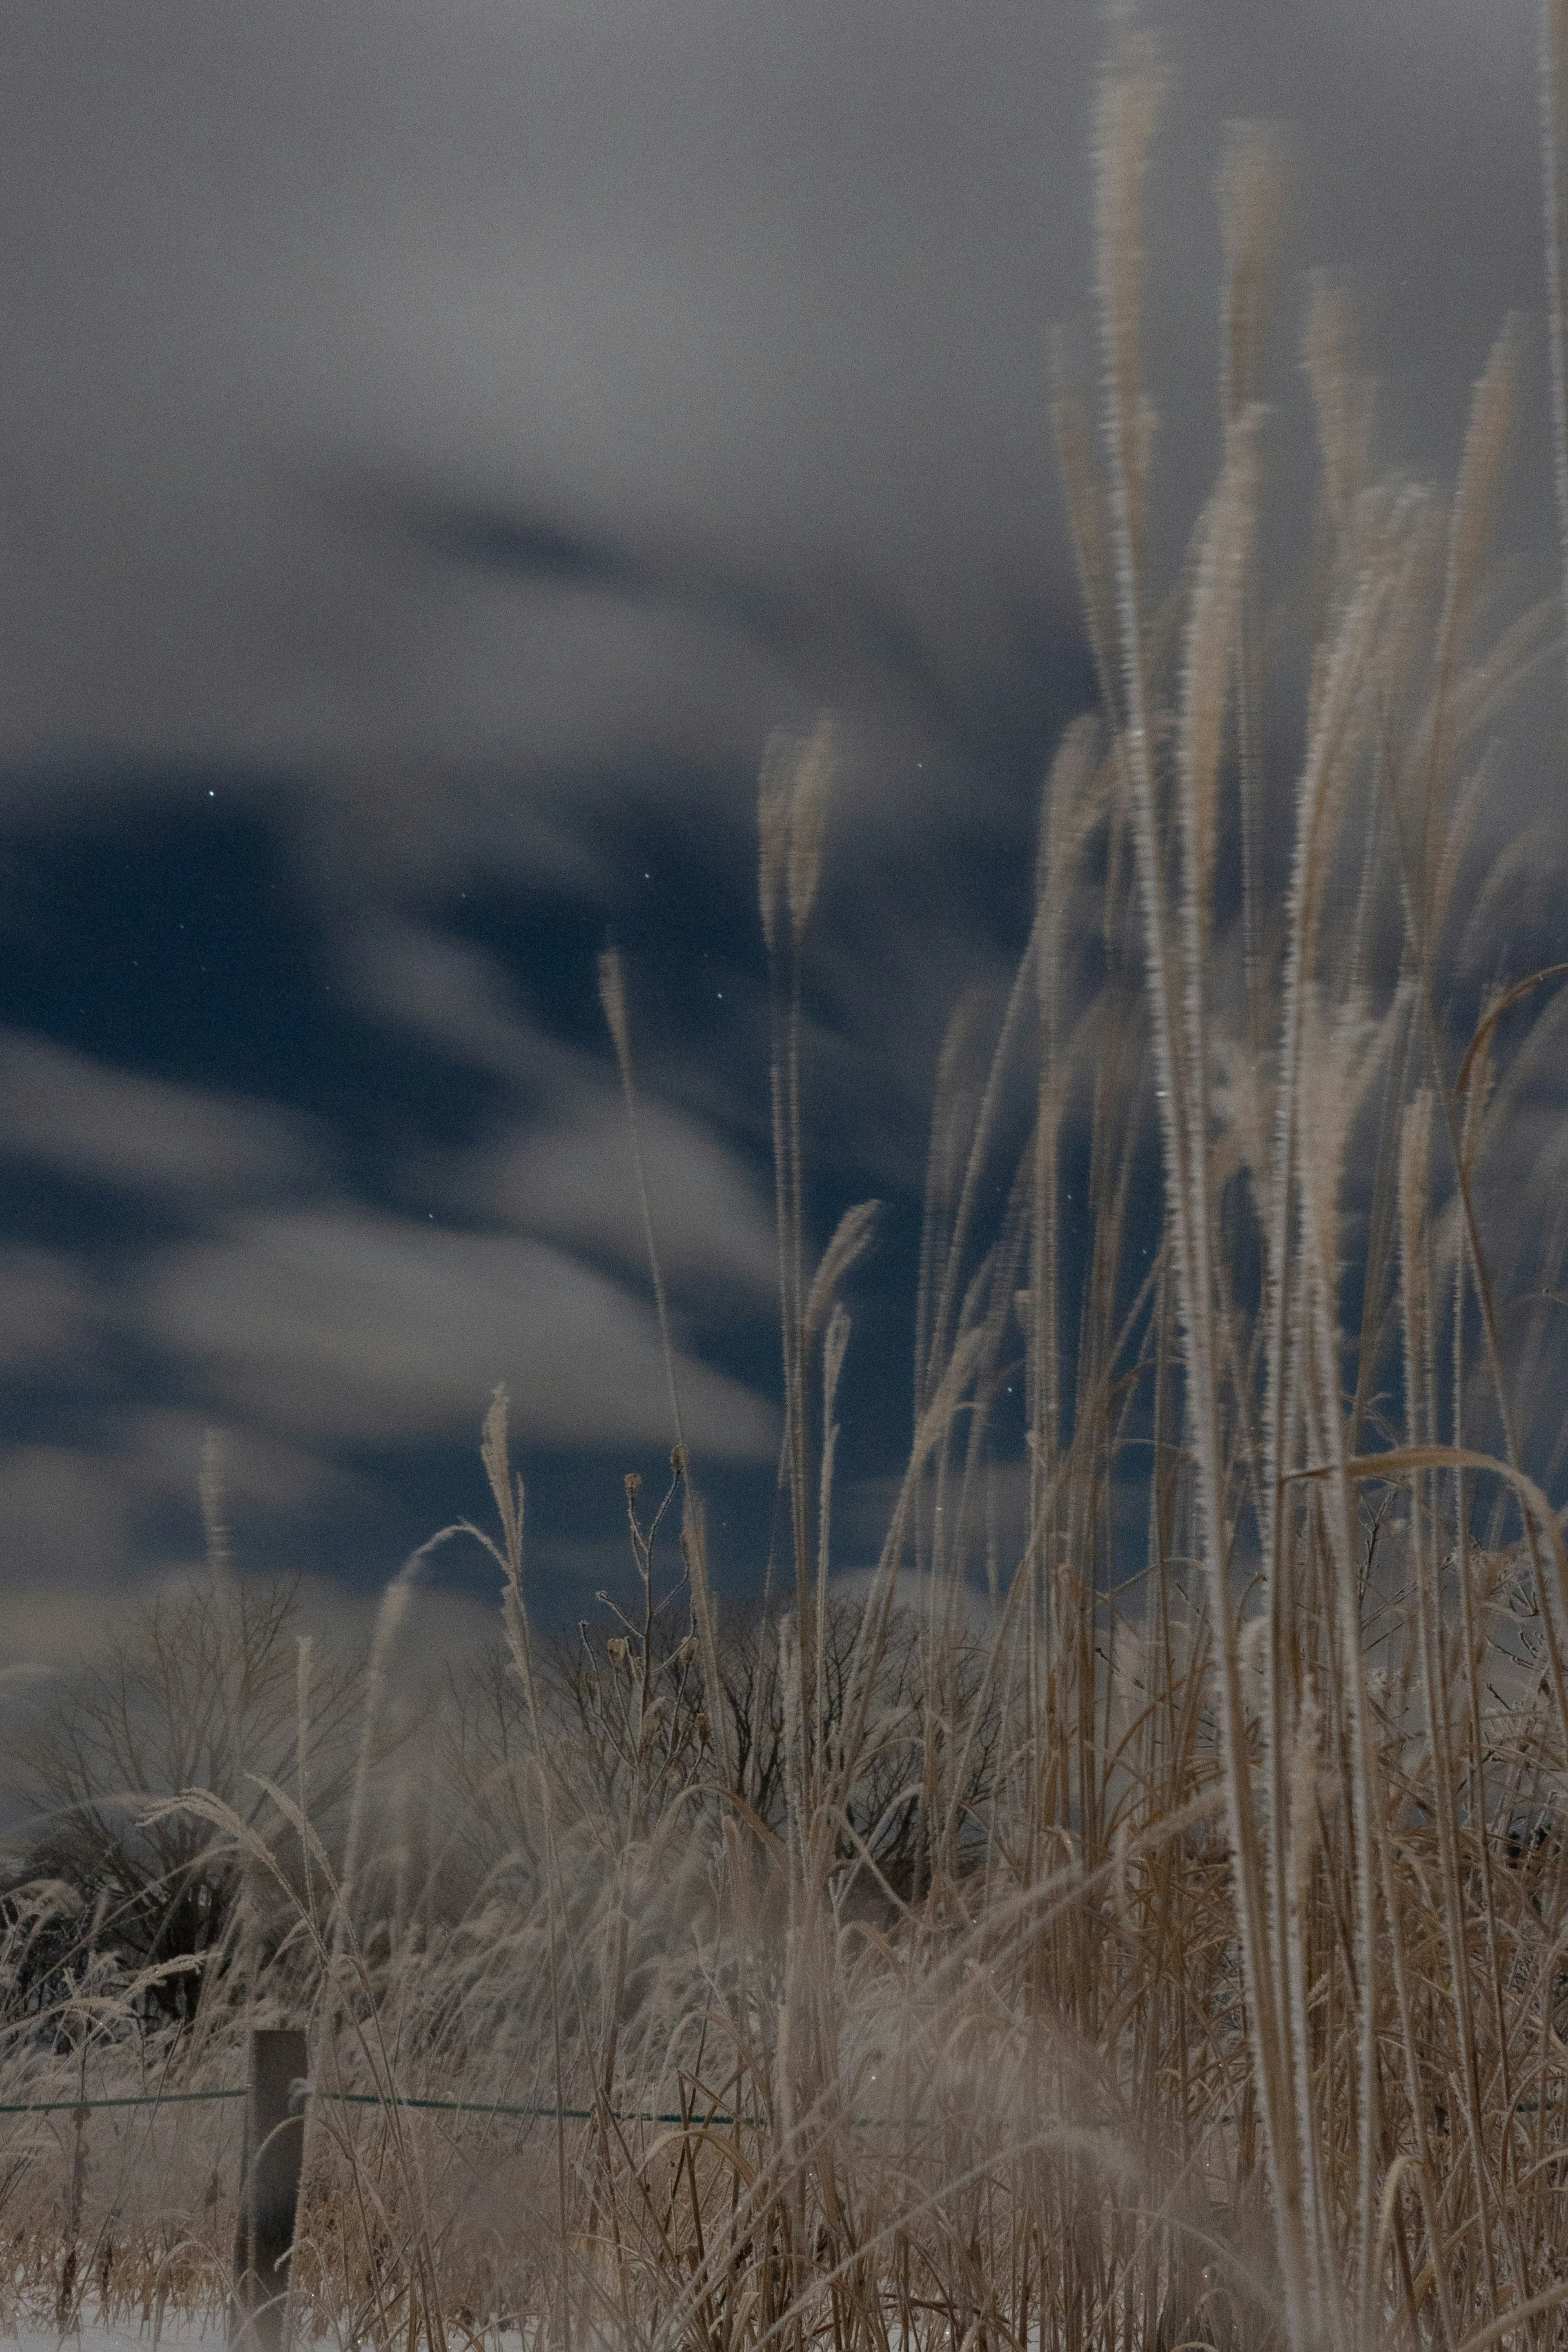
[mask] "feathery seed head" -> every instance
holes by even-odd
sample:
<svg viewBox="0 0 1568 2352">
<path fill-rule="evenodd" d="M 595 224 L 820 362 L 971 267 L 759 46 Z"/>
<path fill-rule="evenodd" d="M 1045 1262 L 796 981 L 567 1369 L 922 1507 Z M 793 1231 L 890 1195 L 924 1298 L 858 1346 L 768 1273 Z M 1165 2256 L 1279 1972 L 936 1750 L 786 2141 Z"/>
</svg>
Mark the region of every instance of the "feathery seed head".
<svg viewBox="0 0 1568 2352">
<path fill-rule="evenodd" d="M 818 888 L 828 795 L 837 769 L 837 725 L 832 714 L 824 712 L 810 736 L 800 746 L 793 778 L 787 866 L 787 896 L 795 939 L 798 946 L 806 927 Z"/>
<path fill-rule="evenodd" d="M 1253 405 L 1239 417 L 1230 431 L 1225 467 L 1205 517 L 1196 579 L 1186 636 L 1179 761 L 1189 866 L 1184 878 L 1200 939 L 1206 937 L 1216 835 L 1220 759 L 1228 693 L 1236 670 L 1236 641 L 1252 537 L 1259 474 L 1258 444 L 1262 411 Z"/>
<path fill-rule="evenodd" d="M 794 776 L 800 740 L 787 729 L 776 729 L 770 734 L 763 751 L 759 778 L 759 899 L 764 940 L 770 956 L 774 951 L 779 908 L 787 858 Z"/>
<path fill-rule="evenodd" d="M 610 948 L 601 952 L 598 961 L 599 985 L 601 1003 L 623 1075 L 630 1069 L 629 1029 L 623 963 L 618 950 Z"/>
<path fill-rule="evenodd" d="M 1229 125 L 1217 181 L 1224 258 L 1222 337 L 1222 413 L 1227 427 L 1264 394 L 1273 316 L 1273 282 L 1283 233 L 1287 188 L 1286 143 L 1279 125 L 1259 122 L 1238 122 Z"/>
</svg>

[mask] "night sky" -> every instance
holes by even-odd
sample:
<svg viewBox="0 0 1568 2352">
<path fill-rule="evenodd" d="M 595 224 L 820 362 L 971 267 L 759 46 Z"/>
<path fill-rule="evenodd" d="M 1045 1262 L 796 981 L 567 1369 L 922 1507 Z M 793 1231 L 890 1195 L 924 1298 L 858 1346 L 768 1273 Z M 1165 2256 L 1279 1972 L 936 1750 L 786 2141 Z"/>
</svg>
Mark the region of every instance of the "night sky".
<svg viewBox="0 0 1568 2352">
<path fill-rule="evenodd" d="M 626 956 L 652 1193 L 721 1589 L 755 1591 L 769 1542 L 778 1417 L 764 972 L 753 883 L 755 772 L 769 729 L 838 709 L 846 749 L 808 980 L 812 1208 L 818 1240 L 861 1197 L 887 1203 L 879 1243 L 857 1280 L 842 1457 L 844 1565 L 864 1559 L 908 1427 L 910 1321 L 930 1087 L 945 1018 L 966 985 L 1001 986 L 1025 934 L 1039 781 L 1063 724 L 1093 700 L 1048 439 L 1048 335 L 1064 324 L 1090 353 L 1089 128 L 1100 12 L 1058 0 L 15 0 L 0 104 L 0 1627 L 15 1660 L 68 1649 L 110 1596 L 198 1557 L 201 1433 L 224 1430 L 237 1559 L 366 1593 L 445 1520 L 486 1510 L 477 1430 L 501 1380 L 530 1494 L 534 1602 L 565 1621 L 622 1571 L 622 1473 L 657 1474 L 671 1437 L 629 1150 L 595 971 L 608 939 Z M 1279 337 L 1279 515 L 1306 499 L 1295 347 L 1305 266 L 1346 271 L 1384 396 L 1384 453 L 1444 479 L 1456 462 L 1468 389 L 1506 311 L 1526 311 L 1531 386 L 1521 477 L 1546 483 L 1532 9 L 1524 0 L 1194 0 L 1150 11 L 1173 69 L 1156 193 L 1149 337 L 1162 411 L 1159 561 L 1171 576 L 1215 451 L 1214 166 L 1226 118 L 1266 114 L 1291 124 L 1298 180 Z M 1548 501 L 1520 494 L 1510 538 L 1551 578 Z M 1488 812 L 1500 838 L 1532 812 L 1526 778 Z M 450 1552 L 435 1577 L 487 1594 L 484 1561 Z"/>
</svg>

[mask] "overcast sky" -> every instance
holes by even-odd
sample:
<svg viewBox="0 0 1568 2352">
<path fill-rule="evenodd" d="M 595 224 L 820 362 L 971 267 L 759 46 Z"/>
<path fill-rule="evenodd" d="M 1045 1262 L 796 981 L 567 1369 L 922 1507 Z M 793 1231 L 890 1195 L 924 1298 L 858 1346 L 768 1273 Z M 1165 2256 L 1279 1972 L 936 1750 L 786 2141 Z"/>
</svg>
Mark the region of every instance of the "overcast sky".
<svg viewBox="0 0 1568 2352">
<path fill-rule="evenodd" d="M 0 112 L 0 1579 L 37 1643 L 109 1591 L 195 1555 L 201 1431 L 226 1430 L 240 1559 L 369 1585 L 443 1519 L 483 1510 L 477 1424 L 503 1379 L 535 1507 L 534 1575 L 543 1605 L 573 1616 L 620 1559 L 620 1473 L 655 1470 L 669 1435 L 628 1152 L 594 979 L 607 931 L 627 954 L 653 1192 L 723 1582 L 758 1581 L 776 1441 L 771 1189 L 752 830 L 757 760 L 770 727 L 838 706 L 851 751 L 831 828 L 813 1003 L 814 1209 L 821 1228 L 867 1193 L 889 1205 L 858 1302 L 847 1467 L 869 1497 L 897 1449 L 909 1394 L 904 1320 L 927 1101 L 941 1025 L 965 982 L 998 978 L 1022 939 L 1035 795 L 1059 728 L 1092 699 L 1047 438 L 1048 333 L 1089 320 L 1089 121 L 1100 14 L 1080 0 L 12 0 Z M 1151 337 L 1160 402 L 1163 561 L 1182 543 L 1214 454 L 1215 155 L 1227 117 L 1264 114 L 1292 125 L 1297 180 L 1279 354 L 1288 421 L 1301 270 L 1319 261 L 1348 273 L 1384 397 L 1384 454 L 1444 478 L 1458 449 L 1467 391 L 1506 311 L 1529 313 L 1526 465 L 1539 474 L 1542 382 L 1532 7 L 1524 0 L 1188 0 L 1150 11 L 1174 72 L 1157 176 Z M 1516 516 L 1518 543 L 1544 563 L 1551 529 L 1537 498 Z"/>
</svg>

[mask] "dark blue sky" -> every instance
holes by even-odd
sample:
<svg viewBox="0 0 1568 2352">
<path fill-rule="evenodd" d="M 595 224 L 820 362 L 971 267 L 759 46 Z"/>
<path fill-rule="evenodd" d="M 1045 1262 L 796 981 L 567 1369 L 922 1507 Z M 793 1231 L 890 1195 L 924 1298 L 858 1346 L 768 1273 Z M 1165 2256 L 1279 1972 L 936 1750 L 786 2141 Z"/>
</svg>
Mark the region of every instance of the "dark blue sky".
<svg viewBox="0 0 1568 2352">
<path fill-rule="evenodd" d="M 808 985 L 813 1213 L 820 1240 L 852 1200 L 885 1200 L 883 1235 L 859 1279 L 844 1408 L 847 1566 L 907 1433 L 909 1322 L 929 1091 L 944 1020 L 966 984 L 1001 985 L 1025 932 L 1038 782 L 1063 723 L 1092 700 L 1048 445 L 1047 331 L 1089 317 L 1088 134 L 1098 11 L 1014 0 L 674 0 L 668 8 L 572 0 L 360 0 L 342 7 L 23 0 L 0 100 L 0 1580 L 24 1648 L 81 1623 L 100 1595 L 194 1557 L 202 1430 L 226 1430 L 240 1559 L 369 1587 L 442 1520 L 484 1508 L 476 1431 L 492 1384 L 506 1380 L 533 1507 L 540 1605 L 569 1616 L 620 1560 L 620 1473 L 655 1468 L 669 1438 L 628 1151 L 595 978 L 607 936 L 627 956 L 654 1198 L 721 1581 L 753 1588 L 768 1541 L 776 1412 L 764 995 L 752 835 L 756 765 L 768 729 L 838 707 L 847 742 Z M 1469 383 L 1505 310 L 1539 308 L 1531 7 L 1518 0 L 1257 9 L 1153 8 L 1174 72 L 1154 215 L 1151 339 L 1163 410 L 1163 560 L 1174 562 L 1213 457 L 1214 161 L 1226 116 L 1279 114 L 1295 124 L 1300 188 L 1289 259 L 1350 268 L 1396 457 L 1449 472 Z M 1300 502 L 1290 294 L 1280 328 L 1282 512 Z"/>
<path fill-rule="evenodd" d="M 18 1298 L 47 1328 L 6 1366 L 5 1426 L 16 1468 L 47 1463 L 99 1506 L 115 1486 L 121 1572 L 190 1556 L 199 1526 L 194 1475 L 204 1425 L 226 1430 L 241 1554 L 255 1566 L 301 1564 L 363 1583 L 453 1513 L 482 1507 L 474 1433 L 493 1379 L 507 1379 L 533 1504 L 542 1605 L 578 1602 L 619 1559 L 620 1473 L 657 1474 L 668 1440 L 627 1139 L 597 995 L 597 954 L 614 938 L 630 979 L 657 1225 L 699 1408 L 702 1479 L 728 1581 L 746 1591 L 762 1574 L 772 1520 L 777 1342 L 773 1306 L 764 961 L 755 906 L 749 776 L 728 779 L 721 814 L 710 774 L 601 784 L 594 885 L 472 865 L 369 929 L 314 883 L 279 813 L 309 781 L 205 769 L 122 777 L 83 764 L 57 780 L 79 810 L 40 809 L 10 826 L 0 970 L 9 1108 L 0 1194 Z M 1090 690 L 1071 645 L 1037 659 L 1037 707 L 994 716 L 1011 790 L 967 825 L 962 797 L 861 868 L 838 835 L 820 910 L 821 970 L 809 984 L 814 1223 L 824 1236 L 852 1200 L 885 1200 L 881 1239 L 859 1280 L 843 1465 L 849 1481 L 891 1471 L 907 1435 L 910 1329 L 935 976 L 900 971 L 907 929 L 961 977 L 993 967 L 1026 935 L 1036 781 L 1060 717 Z M 867 995 L 891 982 L 902 1011 L 885 1056 L 866 1035 Z M 536 1286 L 552 1301 L 545 1355 L 526 1336 Z M 50 1565 L 84 1532 L 62 1509 Z M 432 1338 L 426 1283 L 452 1327 Z M 454 1553 L 434 1573 L 472 1576 Z"/>
</svg>

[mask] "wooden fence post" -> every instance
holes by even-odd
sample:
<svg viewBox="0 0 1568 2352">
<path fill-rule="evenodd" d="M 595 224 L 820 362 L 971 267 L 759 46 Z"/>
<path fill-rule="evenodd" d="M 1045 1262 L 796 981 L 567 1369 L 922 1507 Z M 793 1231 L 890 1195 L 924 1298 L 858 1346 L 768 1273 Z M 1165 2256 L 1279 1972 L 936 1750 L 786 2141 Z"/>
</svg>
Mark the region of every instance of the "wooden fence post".
<svg viewBox="0 0 1568 2352">
<path fill-rule="evenodd" d="M 308 2070 L 307 2035 L 300 2030 L 252 2032 L 228 2340 L 233 2352 L 283 2352 L 290 2262 L 296 2224 L 303 2147 L 303 2087 Z"/>
</svg>

